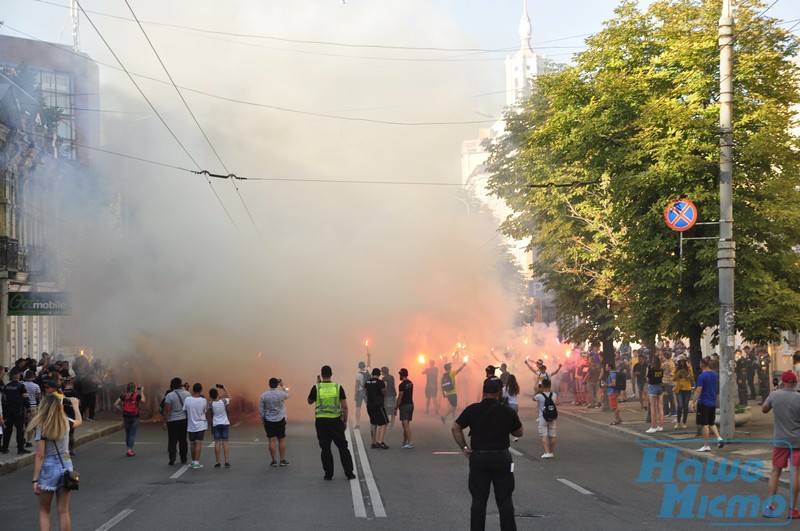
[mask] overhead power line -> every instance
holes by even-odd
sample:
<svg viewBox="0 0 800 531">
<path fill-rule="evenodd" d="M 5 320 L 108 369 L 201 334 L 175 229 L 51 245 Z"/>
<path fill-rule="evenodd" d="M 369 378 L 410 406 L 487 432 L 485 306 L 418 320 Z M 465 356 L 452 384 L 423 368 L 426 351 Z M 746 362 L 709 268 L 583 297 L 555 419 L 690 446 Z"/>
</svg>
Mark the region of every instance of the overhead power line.
<svg viewBox="0 0 800 531">
<path fill-rule="evenodd" d="M 173 87 L 174 87 L 182 102 L 198 128 L 206 142 L 214 154 L 217 160 L 226 172 L 230 172 L 222 160 L 219 154 L 195 115 L 175 82 L 146 32 L 142 26 L 138 18 L 127 0 L 124 1 L 126 5 L 163 69 Z M 259 237 L 263 237 L 251 213 L 234 180 L 230 180 L 249 218 Z"/>
<path fill-rule="evenodd" d="M 199 168 L 201 167 L 192 156 L 149 99 L 119 58 L 92 20 L 88 15 L 78 0 L 75 0 L 78 7 L 92 26 L 99 37 L 119 64 L 130 80 L 171 135 L 191 161 Z M 207 182 L 218 202 L 231 222 L 238 231 L 238 226 L 211 183 L 210 179 L 207 178 Z"/>
</svg>

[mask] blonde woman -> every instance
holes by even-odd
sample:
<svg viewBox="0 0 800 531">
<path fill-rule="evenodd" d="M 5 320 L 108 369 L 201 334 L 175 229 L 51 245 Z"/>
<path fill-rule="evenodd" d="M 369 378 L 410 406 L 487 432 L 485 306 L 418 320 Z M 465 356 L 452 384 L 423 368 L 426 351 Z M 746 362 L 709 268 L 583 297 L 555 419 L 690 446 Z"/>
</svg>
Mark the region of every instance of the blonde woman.
<svg viewBox="0 0 800 531">
<path fill-rule="evenodd" d="M 34 495 L 39 496 L 39 530 L 44 531 L 50 530 L 50 513 L 53 495 L 56 494 L 59 527 L 60 531 L 69 531 L 71 527 L 69 504 L 71 491 L 64 487 L 64 470 L 72 470 L 72 463 L 69 453 L 69 434 L 70 422 L 76 428 L 82 424 L 78 398 L 70 398 L 75 414 L 75 420 L 67 418 L 61 399 L 52 393 L 43 397 L 35 415 L 30 421 L 29 428 L 36 442 L 35 464 L 32 483 Z"/>
</svg>

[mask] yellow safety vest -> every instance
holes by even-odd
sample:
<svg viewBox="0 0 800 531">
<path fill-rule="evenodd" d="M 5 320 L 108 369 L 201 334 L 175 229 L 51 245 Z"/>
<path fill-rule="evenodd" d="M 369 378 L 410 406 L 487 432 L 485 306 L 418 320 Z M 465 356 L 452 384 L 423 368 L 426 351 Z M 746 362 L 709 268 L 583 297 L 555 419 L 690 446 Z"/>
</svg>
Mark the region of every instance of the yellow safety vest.
<svg viewBox="0 0 800 531">
<path fill-rule="evenodd" d="M 340 418 L 342 414 L 341 404 L 339 399 L 340 393 L 340 385 L 332 382 L 319 382 L 316 387 L 316 397 L 315 418 Z"/>
</svg>

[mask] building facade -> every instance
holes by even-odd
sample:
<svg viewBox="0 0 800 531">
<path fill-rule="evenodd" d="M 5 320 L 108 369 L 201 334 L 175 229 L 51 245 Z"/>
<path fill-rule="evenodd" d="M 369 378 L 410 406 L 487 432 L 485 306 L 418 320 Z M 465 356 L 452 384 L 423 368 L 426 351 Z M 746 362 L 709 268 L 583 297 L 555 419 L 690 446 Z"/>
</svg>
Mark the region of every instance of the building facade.
<svg viewBox="0 0 800 531">
<path fill-rule="evenodd" d="M 0 35 L 0 175 L 4 176 L 0 190 L 0 363 L 8 367 L 18 358 L 38 358 L 42 352 L 54 352 L 58 347 L 59 316 L 69 311 L 66 297 L 61 292 L 58 233 L 60 196 L 71 179 L 89 166 L 92 148 L 97 146 L 99 138 L 98 104 L 99 98 L 98 66 L 91 59 L 67 46 Z"/>
</svg>

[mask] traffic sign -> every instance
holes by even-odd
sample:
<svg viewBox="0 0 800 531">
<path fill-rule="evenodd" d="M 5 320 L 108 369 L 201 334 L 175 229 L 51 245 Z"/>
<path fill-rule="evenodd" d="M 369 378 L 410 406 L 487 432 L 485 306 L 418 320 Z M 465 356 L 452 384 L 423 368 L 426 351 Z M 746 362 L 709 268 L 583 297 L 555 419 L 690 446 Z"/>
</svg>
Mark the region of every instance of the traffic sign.
<svg viewBox="0 0 800 531">
<path fill-rule="evenodd" d="M 690 200 L 683 198 L 674 201 L 664 209 L 664 217 L 668 227 L 673 230 L 681 232 L 690 229 L 696 223 L 698 216 L 697 208 Z"/>
</svg>

